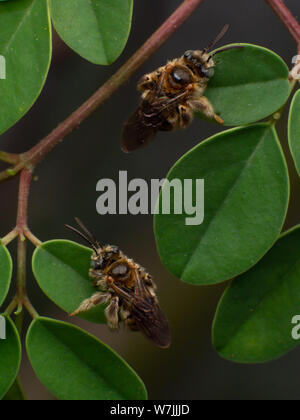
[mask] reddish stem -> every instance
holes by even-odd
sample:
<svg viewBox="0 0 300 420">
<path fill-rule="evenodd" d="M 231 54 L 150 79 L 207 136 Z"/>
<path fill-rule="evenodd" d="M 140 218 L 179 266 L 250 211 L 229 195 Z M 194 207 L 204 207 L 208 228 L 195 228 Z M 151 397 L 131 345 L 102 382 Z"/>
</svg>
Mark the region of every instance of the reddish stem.
<svg viewBox="0 0 300 420">
<path fill-rule="evenodd" d="M 28 201 L 32 176 L 32 170 L 24 168 L 21 173 L 20 178 L 19 190 L 18 203 L 17 226 L 18 231 L 20 236 L 24 237 L 24 231 L 27 227 L 28 219 Z"/>
<path fill-rule="evenodd" d="M 145 43 L 118 71 L 83 104 L 72 114 L 47 136 L 29 151 L 22 156 L 22 161 L 13 168 L 0 173 L 0 181 L 10 178 L 18 173 L 22 168 L 27 167 L 32 169 L 60 142 L 106 101 L 124 82 L 128 80 L 141 65 L 164 43 L 204 0 L 185 0 L 167 20 L 162 25 Z"/>
<path fill-rule="evenodd" d="M 7 153 L 7 152 L 0 151 L 0 160 L 7 163 L 12 164 L 18 164 L 20 161 L 20 156 L 16 154 Z"/>
<path fill-rule="evenodd" d="M 18 205 L 17 224 L 16 228 L 19 233 L 18 244 L 17 267 L 17 292 L 16 296 L 20 310 L 17 317 L 19 326 L 21 331 L 23 319 L 23 312 L 22 308 L 23 304 L 31 314 L 37 313 L 33 310 L 32 312 L 32 307 L 26 293 L 26 267 L 27 245 L 25 236 L 29 231 L 27 226 L 28 222 L 28 202 L 30 189 L 32 178 L 32 170 L 25 168 L 21 171 L 19 188 Z"/>
<path fill-rule="evenodd" d="M 287 7 L 282 0 L 265 0 L 272 8 L 277 15 L 285 25 L 295 40 L 298 45 L 300 44 L 300 26 L 298 22 Z"/>
</svg>

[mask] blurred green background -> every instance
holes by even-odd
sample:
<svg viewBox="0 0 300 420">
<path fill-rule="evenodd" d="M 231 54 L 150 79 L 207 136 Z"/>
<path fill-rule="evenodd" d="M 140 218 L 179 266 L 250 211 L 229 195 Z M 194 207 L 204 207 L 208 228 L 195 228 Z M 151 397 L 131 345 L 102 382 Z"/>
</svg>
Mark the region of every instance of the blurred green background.
<svg viewBox="0 0 300 420">
<path fill-rule="evenodd" d="M 206 0 L 193 15 L 139 70 L 110 100 L 50 154 L 37 170 L 38 181 L 33 184 L 29 209 L 30 225 L 34 233 L 43 241 L 56 238 L 78 239 L 64 229 L 64 224 L 72 222 L 73 216 L 79 216 L 95 233 L 101 242 L 119 245 L 125 253 L 147 268 L 158 284 L 160 301 L 170 320 L 173 336 L 173 344 L 169 350 L 158 350 L 140 334 L 122 332 L 114 335 L 105 327 L 78 320 L 72 321 L 94 334 L 121 354 L 145 381 L 151 399 L 239 400 L 244 399 L 300 399 L 300 378 L 297 368 L 300 348 L 273 363 L 250 366 L 233 364 L 221 359 L 211 347 L 211 326 L 217 303 L 226 285 L 210 287 L 195 287 L 185 284 L 168 273 L 161 263 L 155 247 L 152 225 L 152 216 L 99 216 L 96 212 L 96 182 L 102 178 L 118 179 L 119 170 L 127 170 L 129 180 L 136 177 L 148 180 L 165 177 L 171 166 L 189 149 L 222 128 L 198 119 L 186 130 L 173 133 L 160 133 L 155 142 L 145 149 L 126 156 L 120 149 L 120 135 L 123 123 L 140 101 L 135 85 L 140 76 L 163 64 L 169 59 L 179 56 L 187 49 L 200 49 L 208 45 L 226 22 L 232 26 L 221 43 L 246 42 L 266 46 L 281 55 L 289 66 L 296 51 L 295 43 L 285 28 L 263 0 L 229 0 L 225 1 Z M 111 67 L 102 67 L 89 64 L 74 53 L 54 34 L 54 48 L 52 64 L 47 82 L 42 94 L 32 109 L 20 122 L 1 137 L 1 149 L 11 152 L 23 152 L 34 145 L 94 92 L 153 32 L 181 2 L 180 0 L 141 0 L 135 2 L 132 31 L 124 54 Z M 289 165 L 291 181 L 291 202 L 285 229 L 300 222 L 300 184 L 288 151 L 286 131 L 287 112 L 277 126 Z M 0 185 L 1 203 L 0 233 L 2 237 L 14 226 L 16 214 L 17 179 Z M 33 302 L 41 315 L 56 317 L 70 322 L 69 318 L 45 297 L 36 285 L 28 263 L 28 288 Z M 42 399 L 53 398 L 36 378 L 25 355 L 21 378 L 29 399 Z M 300 0 L 288 0 L 287 4 L 296 16 L 300 16 Z M 14 256 L 16 251 L 14 243 L 10 248 Z"/>
</svg>

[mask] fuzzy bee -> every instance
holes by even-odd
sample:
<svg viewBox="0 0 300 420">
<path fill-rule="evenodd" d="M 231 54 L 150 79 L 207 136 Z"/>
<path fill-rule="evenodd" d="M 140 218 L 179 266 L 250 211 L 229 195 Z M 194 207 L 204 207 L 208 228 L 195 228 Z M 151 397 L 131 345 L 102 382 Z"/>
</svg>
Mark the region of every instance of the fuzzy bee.
<svg viewBox="0 0 300 420">
<path fill-rule="evenodd" d="M 138 84 L 138 89 L 142 94 L 142 100 L 138 108 L 125 124 L 123 130 L 121 145 L 124 152 L 130 152 L 145 146 L 154 139 L 157 131 L 169 131 L 187 127 L 193 119 L 194 112 L 201 112 L 207 117 L 216 121 L 220 124 L 224 122 L 215 112 L 209 100 L 203 95 L 209 81 L 213 77 L 215 64 L 213 58 L 214 54 L 208 51 L 222 38 L 230 26 L 226 25 L 212 43 L 205 50 L 188 50 L 180 57 L 168 62 L 166 66 L 161 67 L 151 73 L 144 75 Z M 233 46 L 216 51 L 220 52 L 232 48 L 242 48 L 237 46 Z"/>
<path fill-rule="evenodd" d="M 151 277 L 145 269 L 126 256 L 118 247 L 109 245 L 102 246 L 87 229 L 78 218 L 74 218 L 83 232 L 71 226 L 66 225 L 67 228 L 73 231 L 89 243 L 94 251 L 91 260 L 89 275 L 94 281 L 94 285 L 98 290 L 95 294 L 81 303 L 81 305 L 70 316 L 74 316 L 82 312 L 86 312 L 96 306 L 104 304 L 108 304 L 105 310 L 108 326 L 113 330 L 117 330 L 122 322 L 132 331 L 140 331 L 159 347 L 166 348 L 170 346 L 171 338 L 169 323 L 167 317 L 160 308 L 156 294 L 156 286 Z"/>
</svg>

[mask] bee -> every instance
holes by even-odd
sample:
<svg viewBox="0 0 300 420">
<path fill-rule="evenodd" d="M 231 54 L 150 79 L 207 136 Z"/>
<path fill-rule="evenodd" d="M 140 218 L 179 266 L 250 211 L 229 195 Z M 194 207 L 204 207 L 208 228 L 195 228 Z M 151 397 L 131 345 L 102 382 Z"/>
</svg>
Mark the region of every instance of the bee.
<svg viewBox="0 0 300 420">
<path fill-rule="evenodd" d="M 82 223 L 78 218 L 74 218 L 82 231 L 68 225 L 65 226 L 74 232 L 90 244 L 94 252 L 91 258 L 89 274 L 90 278 L 94 280 L 94 286 L 99 290 L 89 298 L 83 301 L 79 307 L 70 315 L 74 316 L 87 311 L 98 305 L 108 304 L 105 310 L 105 314 L 108 326 L 113 330 L 118 330 L 122 321 L 131 331 L 140 331 L 149 339 L 159 347 L 166 348 L 170 346 L 171 342 L 171 337 L 168 319 L 160 307 L 158 301 L 156 294 L 156 286 L 151 276 L 147 273 L 145 269 L 128 257 L 116 246 L 109 245 L 101 246 L 94 236 Z"/>
<path fill-rule="evenodd" d="M 125 124 L 123 129 L 121 147 L 124 152 L 130 152 L 145 146 L 154 139 L 157 131 L 171 131 L 180 128 L 185 128 L 190 124 L 193 118 L 194 112 L 201 112 L 207 117 L 222 125 L 224 121 L 214 112 L 213 107 L 207 98 L 203 95 L 209 81 L 213 76 L 215 64 L 213 58 L 216 53 L 208 53 L 211 49 L 227 32 L 229 25 L 225 25 L 214 41 L 204 50 L 188 50 L 182 56 L 171 61 L 151 73 L 144 75 L 138 83 L 138 89 L 141 93 L 142 100 L 138 108 Z M 233 48 L 242 48 L 236 45 L 218 50 L 218 52 Z"/>
</svg>

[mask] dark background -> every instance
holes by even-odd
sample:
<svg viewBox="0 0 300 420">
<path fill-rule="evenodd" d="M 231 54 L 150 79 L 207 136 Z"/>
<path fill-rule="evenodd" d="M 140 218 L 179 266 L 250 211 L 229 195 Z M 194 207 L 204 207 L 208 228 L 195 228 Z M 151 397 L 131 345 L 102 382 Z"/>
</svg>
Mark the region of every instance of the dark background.
<svg viewBox="0 0 300 420">
<path fill-rule="evenodd" d="M 282 56 L 289 66 L 296 51 L 295 43 L 281 22 L 262 0 L 230 0 L 224 1 L 206 0 L 189 19 L 139 70 L 110 100 L 50 154 L 37 169 L 38 181 L 33 184 L 29 208 L 30 226 L 35 234 L 43 241 L 55 238 L 77 239 L 64 229 L 64 223 L 71 222 L 74 215 L 79 215 L 96 234 L 101 242 L 117 244 L 130 256 L 149 269 L 157 281 L 161 304 L 170 319 L 173 333 L 173 344 L 169 350 L 158 350 L 140 334 L 124 332 L 113 334 L 104 326 L 76 320 L 77 324 L 94 334 L 122 355 L 141 377 L 145 383 L 151 399 L 273 399 L 300 399 L 300 348 L 277 361 L 268 364 L 251 366 L 234 364 L 221 359 L 211 347 L 211 325 L 217 303 L 226 285 L 210 287 L 196 287 L 185 284 L 168 273 L 161 263 L 156 250 L 152 226 L 152 216 L 99 216 L 96 212 L 96 182 L 102 178 L 118 179 L 119 170 L 127 170 L 129 180 L 138 177 L 148 181 L 152 178 L 164 178 L 172 165 L 186 152 L 201 141 L 216 132 L 216 126 L 200 120 L 195 121 L 187 130 L 169 134 L 159 134 L 156 141 L 146 149 L 127 155 L 120 151 L 120 133 L 123 122 L 138 104 L 136 82 L 141 75 L 163 64 L 169 59 L 179 56 L 187 49 L 200 49 L 206 46 L 226 22 L 232 25 L 222 43 L 245 42 L 266 46 Z M 75 54 L 55 36 L 52 64 L 47 82 L 41 96 L 31 110 L 17 125 L 1 136 L 1 149 L 11 152 L 23 152 L 34 145 L 94 92 L 153 32 L 182 1 L 176 0 L 140 0 L 135 2 L 132 30 L 125 52 L 110 68 L 92 65 Z M 285 229 L 300 222 L 299 181 L 287 149 L 286 114 L 277 127 L 289 164 L 292 188 L 290 207 Z M 17 179 L 1 185 L 1 208 L 0 231 L 2 237 L 14 226 L 16 214 Z M 35 306 L 41 315 L 50 316 L 69 321 L 68 316 L 51 303 L 38 289 L 28 263 L 29 293 Z M 29 399 L 53 398 L 36 378 L 25 355 L 21 378 Z M 288 0 L 287 4 L 296 16 L 300 14 L 299 0 Z M 15 258 L 15 243 L 9 246 Z"/>
</svg>

